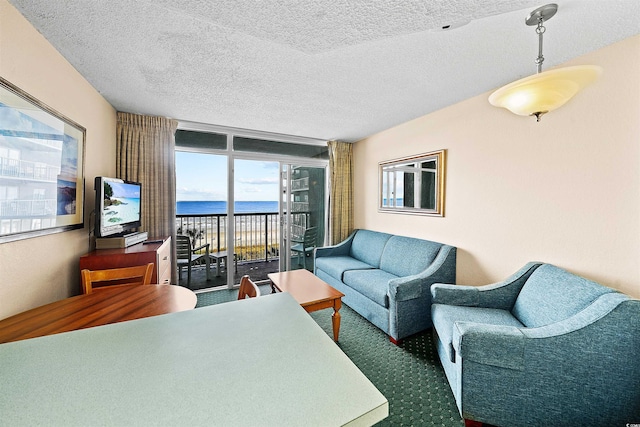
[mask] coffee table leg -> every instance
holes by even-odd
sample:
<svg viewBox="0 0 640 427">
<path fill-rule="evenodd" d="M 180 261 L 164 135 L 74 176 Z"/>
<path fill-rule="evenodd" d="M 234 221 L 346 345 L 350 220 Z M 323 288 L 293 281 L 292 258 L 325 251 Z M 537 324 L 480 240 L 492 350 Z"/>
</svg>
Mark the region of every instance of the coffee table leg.
<svg viewBox="0 0 640 427">
<path fill-rule="evenodd" d="M 332 315 L 332 320 L 334 339 L 335 342 L 338 342 L 340 324 L 341 316 L 339 312 L 339 310 L 341 307 L 341 301 L 342 300 L 338 299 L 334 301 L 334 312 Z"/>
</svg>

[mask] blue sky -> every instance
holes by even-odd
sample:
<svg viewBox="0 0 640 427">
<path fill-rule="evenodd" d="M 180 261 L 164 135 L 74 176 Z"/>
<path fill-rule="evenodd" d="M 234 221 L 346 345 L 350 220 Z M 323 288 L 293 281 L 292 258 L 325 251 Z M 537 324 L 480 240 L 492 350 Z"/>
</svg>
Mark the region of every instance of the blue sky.
<svg viewBox="0 0 640 427">
<path fill-rule="evenodd" d="M 112 188 L 113 192 L 113 197 L 118 198 L 140 198 L 139 186 L 130 184 L 111 181 L 109 184 Z"/>
<path fill-rule="evenodd" d="M 176 151 L 176 195 L 177 201 L 214 201 L 227 199 L 227 158 L 223 156 Z M 235 201 L 277 201 L 279 192 L 278 177 L 279 166 L 277 162 L 269 162 L 242 160 L 235 160 Z"/>
</svg>

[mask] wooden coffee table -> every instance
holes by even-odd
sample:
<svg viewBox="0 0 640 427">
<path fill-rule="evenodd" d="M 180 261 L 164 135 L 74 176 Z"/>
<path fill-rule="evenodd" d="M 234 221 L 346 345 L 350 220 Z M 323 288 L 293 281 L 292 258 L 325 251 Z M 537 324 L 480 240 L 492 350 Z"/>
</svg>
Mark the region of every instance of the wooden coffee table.
<svg viewBox="0 0 640 427">
<path fill-rule="evenodd" d="M 333 308 L 332 321 L 334 341 L 338 342 L 340 323 L 340 318 L 341 298 L 345 295 L 332 287 L 307 270 L 302 269 L 289 271 L 267 274 L 272 283 L 272 291 L 288 292 L 307 312 L 311 312 L 327 308 Z"/>
</svg>

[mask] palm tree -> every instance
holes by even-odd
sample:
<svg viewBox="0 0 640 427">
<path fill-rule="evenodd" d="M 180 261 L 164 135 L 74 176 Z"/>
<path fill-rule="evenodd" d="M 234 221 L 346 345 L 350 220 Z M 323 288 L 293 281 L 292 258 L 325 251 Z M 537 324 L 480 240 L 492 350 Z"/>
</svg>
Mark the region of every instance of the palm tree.
<svg viewBox="0 0 640 427">
<path fill-rule="evenodd" d="M 178 234 L 186 235 L 190 237 L 191 243 L 193 248 L 194 247 L 195 249 L 195 244 L 196 240 L 201 239 L 206 234 L 202 231 L 204 230 L 194 228 L 192 229 L 187 229 L 183 231 L 181 226 L 179 227 L 177 231 Z"/>
</svg>

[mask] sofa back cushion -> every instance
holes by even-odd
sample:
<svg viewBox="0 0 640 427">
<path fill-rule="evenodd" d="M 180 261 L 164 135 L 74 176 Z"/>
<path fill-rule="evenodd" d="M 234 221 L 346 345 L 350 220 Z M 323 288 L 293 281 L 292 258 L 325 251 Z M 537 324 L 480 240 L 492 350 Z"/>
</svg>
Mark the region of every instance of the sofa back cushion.
<svg viewBox="0 0 640 427">
<path fill-rule="evenodd" d="M 380 264 L 380 259 L 385 245 L 392 236 L 393 235 L 384 233 L 367 230 L 358 230 L 354 237 L 351 245 L 350 256 L 356 259 L 366 263 L 375 268 L 379 268 Z"/>
<path fill-rule="evenodd" d="M 384 248 L 380 262 L 380 269 L 401 277 L 417 274 L 423 271 L 432 264 L 443 244 L 409 237 L 396 236 L 392 236 L 388 241 Z"/>
<path fill-rule="evenodd" d="M 615 291 L 597 283 L 575 275 L 549 264 L 544 264 L 534 271 L 524 285 L 516 300 L 512 312 L 517 319 L 527 327 L 540 327 L 566 319 L 584 309 L 601 295 Z"/>
</svg>

